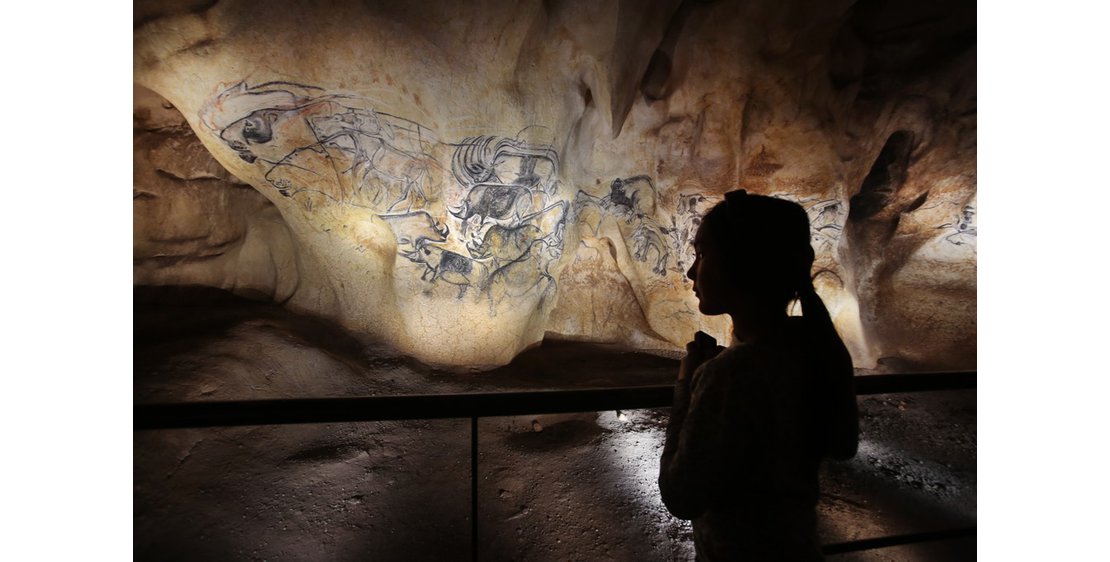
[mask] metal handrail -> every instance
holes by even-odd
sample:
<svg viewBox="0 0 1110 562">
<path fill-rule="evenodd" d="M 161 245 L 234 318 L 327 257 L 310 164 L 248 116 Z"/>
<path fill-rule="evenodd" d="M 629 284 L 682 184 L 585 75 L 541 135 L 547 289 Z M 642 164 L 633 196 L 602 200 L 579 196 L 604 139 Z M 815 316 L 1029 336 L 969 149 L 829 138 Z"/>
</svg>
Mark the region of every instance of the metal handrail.
<svg viewBox="0 0 1110 562">
<path fill-rule="evenodd" d="M 401 420 L 487 417 L 669 407 L 673 402 L 673 384 L 634 387 L 490 393 L 385 396 L 341 398 L 285 399 L 234 401 L 207 401 L 134 405 L 134 430 L 257 425 L 354 422 Z M 857 395 L 966 389 L 976 388 L 976 371 L 858 376 L 854 378 Z"/>
</svg>

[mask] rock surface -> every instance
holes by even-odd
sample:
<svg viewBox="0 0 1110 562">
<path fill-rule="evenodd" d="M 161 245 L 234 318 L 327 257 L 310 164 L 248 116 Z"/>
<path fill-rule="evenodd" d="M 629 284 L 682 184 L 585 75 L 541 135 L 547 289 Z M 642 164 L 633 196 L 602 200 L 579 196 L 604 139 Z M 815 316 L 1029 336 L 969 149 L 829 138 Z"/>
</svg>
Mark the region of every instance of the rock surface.
<svg viewBox="0 0 1110 562">
<path fill-rule="evenodd" d="M 386 2 L 225 2 L 135 3 L 135 283 L 142 285 L 208 285 L 268 298 L 382 339 L 406 354 L 433 364 L 479 367 L 502 364 L 546 335 L 627 344 L 643 349 L 678 350 L 698 328 L 726 341 L 727 321 L 700 317 L 685 274 L 698 216 L 734 187 L 797 200 L 810 212 L 819 267 L 832 272 L 817 282 L 860 368 L 885 359 L 923 368 L 975 368 L 976 159 L 975 9 L 962 2 L 668 2 L 588 1 Z"/>
</svg>

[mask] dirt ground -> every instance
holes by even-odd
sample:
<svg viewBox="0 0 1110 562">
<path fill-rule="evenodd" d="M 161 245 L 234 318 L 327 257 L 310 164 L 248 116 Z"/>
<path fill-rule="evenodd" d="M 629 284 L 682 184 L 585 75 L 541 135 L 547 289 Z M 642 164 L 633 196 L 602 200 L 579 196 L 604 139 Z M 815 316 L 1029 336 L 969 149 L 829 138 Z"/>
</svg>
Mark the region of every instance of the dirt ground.
<svg viewBox="0 0 1110 562">
<path fill-rule="evenodd" d="M 470 556 L 470 419 L 140 431 L 134 433 L 134 555 L 139 560 L 460 560 Z M 675 359 L 594 344 L 550 342 L 526 352 L 509 366 L 488 372 L 453 373 L 430 368 L 325 323 L 272 305 L 242 300 L 216 291 L 136 288 L 134 324 L 134 402 L 139 403 L 209 400 L 421 394 L 644 385 L 672 382 L 677 366 Z M 672 518 L 661 503 L 655 481 L 668 411 L 664 409 L 485 418 L 479 420 L 479 551 L 481 560 L 693 560 L 690 523 Z M 825 465 L 819 528 L 825 543 L 975 525 L 976 517 L 976 392 L 971 390 L 860 397 L 862 443 L 856 459 Z M 971 538 L 829 556 L 829 560 L 974 561 L 976 540 Z"/>
</svg>

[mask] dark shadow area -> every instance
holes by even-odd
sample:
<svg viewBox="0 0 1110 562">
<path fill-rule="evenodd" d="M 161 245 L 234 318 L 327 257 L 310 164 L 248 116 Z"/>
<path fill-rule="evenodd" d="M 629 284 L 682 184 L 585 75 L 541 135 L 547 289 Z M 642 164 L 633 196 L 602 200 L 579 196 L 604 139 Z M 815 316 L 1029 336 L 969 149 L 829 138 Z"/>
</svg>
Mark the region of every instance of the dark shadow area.
<svg viewBox="0 0 1110 562">
<path fill-rule="evenodd" d="M 910 131 L 897 131 L 890 135 L 863 182 L 858 193 L 850 199 L 848 221 L 863 221 L 881 212 L 905 181 L 909 164 L 910 155 L 914 145 L 914 134 Z"/>
<path fill-rule="evenodd" d="M 879 100 L 925 76 L 938 74 L 964 54 L 975 49 L 977 40 L 976 23 L 976 3 L 959 0 L 947 0 L 936 2 L 908 2 L 894 3 L 883 0 L 863 0 L 854 4 L 845 15 L 844 22 L 833 43 L 830 81 L 834 86 L 842 88 L 854 84 L 859 84 L 859 99 L 864 100 Z"/>
<path fill-rule="evenodd" d="M 134 400 L 144 402 L 168 402 L 202 399 L 206 400 L 257 399 L 285 397 L 362 396 L 393 392 L 398 373 L 429 373 L 432 369 L 374 340 L 349 333 L 332 321 L 294 312 L 270 301 L 248 299 L 225 290 L 207 287 L 185 286 L 154 287 L 137 285 L 134 289 L 133 335 L 134 363 Z M 362 377 L 362 373 L 385 373 L 384 377 Z"/>
<path fill-rule="evenodd" d="M 327 350 L 331 354 L 357 361 L 366 358 L 365 349 L 370 342 L 366 339 L 360 339 L 330 321 L 292 312 L 271 301 L 251 299 L 221 289 L 197 286 L 135 286 L 134 291 L 134 332 L 136 346 L 147 346 L 196 337 L 216 336 L 230 328 L 247 320 L 268 320 L 287 337 L 300 344 Z"/>
<path fill-rule="evenodd" d="M 544 339 L 542 343 L 521 353 L 507 365 L 480 374 L 481 388 L 488 388 L 489 384 L 504 386 L 503 390 L 510 388 L 529 389 L 550 388 L 632 386 L 672 383 L 678 360 L 641 351 L 637 351 L 618 345 Z"/>
</svg>

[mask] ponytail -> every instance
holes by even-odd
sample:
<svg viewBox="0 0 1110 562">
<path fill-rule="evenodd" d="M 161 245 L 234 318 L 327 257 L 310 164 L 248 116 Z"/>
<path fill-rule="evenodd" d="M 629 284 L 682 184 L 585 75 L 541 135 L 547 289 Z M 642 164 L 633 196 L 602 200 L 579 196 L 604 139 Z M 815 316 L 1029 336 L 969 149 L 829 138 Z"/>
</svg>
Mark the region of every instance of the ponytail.
<svg viewBox="0 0 1110 562">
<path fill-rule="evenodd" d="M 808 370 L 812 378 L 813 388 L 814 446 L 819 457 L 827 456 L 836 459 L 845 460 L 855 456 L 858 446 L 859 423 L 852 362 L 850 354 L 836 331 L 827 308 L 815 289 L 812 280 L 807 274 L 803 278 L 797 291 L 797 296 L 802 308 L 807 343 L 810 347 Z"/>
</svg>

